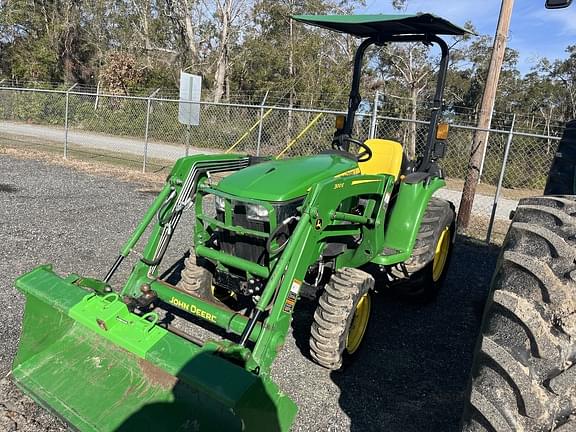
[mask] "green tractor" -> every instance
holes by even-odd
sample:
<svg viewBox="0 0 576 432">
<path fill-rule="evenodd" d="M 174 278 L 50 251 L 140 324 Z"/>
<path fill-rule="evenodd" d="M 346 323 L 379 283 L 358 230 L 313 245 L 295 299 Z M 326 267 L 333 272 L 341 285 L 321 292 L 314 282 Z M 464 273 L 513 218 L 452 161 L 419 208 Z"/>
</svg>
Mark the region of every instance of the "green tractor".
<svg viewBox="0 0 576 432">
<path fill-rule="evenodd" d="M 11 374 L 19 387 L 41 404 L 81 431 L 144 430 L 289 430 L 297 412 L 296 404 L 269 378 L 270 369 L 285 340 L 297 301 L 304 295 L 317 303 L 311 330 L 310 355 L 319 365 L 337 370 L 359 349 L 368 324 L 375 279 L 383 286 L 401 285 L 405 294 L 420 299 L 432 299 L 445 277 L 455 233 L 453 205 L 432 195 L 446 184 L 438 161 L 445 152 L 445 141 L 437 134 L 449 54 L 448 46 L 438 35 L 462 35 L 467 31 L 437 17 L 424 14 L 395 16 L 294 16 L 294 20 L 364 38 L 356 54 L 347 116 L 337 126 L 331 148 L 316 155 L 280 160 L 256 158 L 243 154 L 200 155 L 181 158 L 175 164 L 165 184 L 102 281 L 73 274 L 61 277 L 45 264 L 18 278 L 15 286 L 27 296 L 22 334 Z M 442 53 L 427 142 L 423 155 L 416 162 L 405 159 L 401 143 L 380 139 L 362 141 L 352 138 L 355 113 L 361 101 L 359 90 L 363 58 L 367 47 L 393 42 L 419 42 L 438 45 Z M 175 286 L 159 275 L 159 267 L 184 211 L 194 207 L 194 245 Z M 110 279 L 152 223 L 151 231 L 140 258 L 120 290 L 111 289 Z M 204 338 L 171 322 L 165 311 L 175 310 L 191 324 L 214 330 L 214 336 Z M 233 172 L 217 182 L 214 174 Z"/>
</svg>

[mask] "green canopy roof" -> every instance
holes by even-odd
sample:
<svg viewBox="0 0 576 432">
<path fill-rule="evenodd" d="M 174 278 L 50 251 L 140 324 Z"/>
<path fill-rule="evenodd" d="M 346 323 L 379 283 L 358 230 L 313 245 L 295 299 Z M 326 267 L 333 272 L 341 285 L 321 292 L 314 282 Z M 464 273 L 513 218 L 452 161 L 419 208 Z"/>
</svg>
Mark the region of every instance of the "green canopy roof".
<svg viewBox="0 0 576 432">
<path fill-rule="evenodd" d="M 384 36 L 392 36 L 410 34 L 464 35 L 471 32 L 465 29 L 455 25 L 444 19 L 431 14 L 406 15 L 296 15 L 292 16 L 293 19 L 301 22 L 339 32 L 350 34 L 361 38 Z"/>
</svg>

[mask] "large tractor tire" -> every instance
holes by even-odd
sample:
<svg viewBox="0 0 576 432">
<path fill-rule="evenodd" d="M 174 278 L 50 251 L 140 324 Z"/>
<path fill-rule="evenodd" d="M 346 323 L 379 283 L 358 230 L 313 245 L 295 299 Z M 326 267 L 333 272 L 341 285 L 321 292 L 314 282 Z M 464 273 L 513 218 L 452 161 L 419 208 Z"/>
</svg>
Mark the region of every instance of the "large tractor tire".
<svg viewBox="0 0 576 432">
<path fill-rule="evenodd" d="M 391 269 L 393 276 L 398 278 L 395 289 L 402 297 L 415 302 L 426 302 L 432 300 L 437 294 L 445 279 L 451 258 L 455 235 L 455 212 L 453 204 L 447 201 L 433 197 L 430 201 L 423 217 L 411 256 L 403 265 L 398 265 Z"/>
<path fill-rule="evenodd" d="M 343 268 L 333 274 L 319 299 L 312 326 L 310 344 L 312 358 L 323 367 L 333 370 L 340 369 L 345 361 L 358 350 L 363 339 L 367 328 L 371 310 L 371 301 L 370 292 L 374 286 L 374 279 L 370 274 L 355 268 Z"/>
<path fill-rule="evenodd" d="M 469 399 L 463 417 L 463 430 L 469 432 L 489 431 L 494 432 L 576 431 L 576 359 L 576 218 L 576 197 L 546 197 L 521 199 L 504 243 L 492 283 L 492 289 L 484 314 L 483 324 L 472 371 Z"/>
</svg>

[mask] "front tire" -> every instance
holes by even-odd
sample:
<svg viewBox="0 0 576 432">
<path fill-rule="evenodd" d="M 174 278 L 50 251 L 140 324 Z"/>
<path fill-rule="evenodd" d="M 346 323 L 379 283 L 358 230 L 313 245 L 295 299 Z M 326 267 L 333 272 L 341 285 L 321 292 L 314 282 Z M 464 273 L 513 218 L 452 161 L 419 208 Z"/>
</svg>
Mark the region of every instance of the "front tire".
<svg viewBox="0 0 576 432">
<path fill-rule="evenodd" d="M 198 259 L 194 254 L 190 254 L 184 261 L 184 268 L 181 272 L 181 278 L 176 287 L 188 294 L 213 302 L 217 302 L 218 300 L 214 295 L 214 291 L 212 283 L 212 273 L 200 263 Z"/>
<path fill-rule="evenodd" d="M 492 290 L 485 310 L 481 334 L 476 350 L 467 404 L 463 415 L 463 432 L 493 432 L 516 431 L 532 432 L 553 431 L 576 431 L 576 315 L 576 197 L 546 197 L 521 199 L 504 243 L 493 280 Z"/>
<path fill-rule="evenodd" d="M 374 278 L 367 273 L 355 268 L 343 268 L 333 274 L 319 299 L 312 326 L 310 344 L 312 358 L 319 364 L 327 369 L 336 370 L 341 368 L 346 358 L 354 353 L 359 349 L 367 328 L 371 310 L 371 301 L 370 292 L 374 286 Z"/>
</svg>

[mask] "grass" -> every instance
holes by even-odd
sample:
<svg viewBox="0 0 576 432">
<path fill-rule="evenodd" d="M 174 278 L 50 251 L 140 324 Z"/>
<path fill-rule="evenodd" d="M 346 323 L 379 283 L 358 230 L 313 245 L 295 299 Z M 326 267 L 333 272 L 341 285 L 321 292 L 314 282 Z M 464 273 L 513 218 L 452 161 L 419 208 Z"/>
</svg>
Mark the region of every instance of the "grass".
<svg viewBox="0 0 576 432">
<path fill-rule="evenodd" d="M 13 141 L 6 143 L 4 139 L 0 137 L 0 155 L 4 154 L 15 158 L 39 160 L 49 163 L 67 167 L 91 174 L 109 176 L 123 181 L 136 182 L 141 184 L 146 188 L 157 190 L 163 183 L 166 177 L 168 170 L 160 167 L 154 172 L 151 171 L 144 173 L 135 169 L 125 169 L 131 166 L 136 166 L 134 161 L 124 160 L 117 158 L 111 158 L 106 156 L 90 155 L 83 152 L 78 154 L 72 153 L 66 161 L 62 156 L 61 149 L 48 148 L 44 145 L 39 148 L 33 145 L 27 146 L 15 146 Z"/>
<path fill-rule="evenodd" d="M 68 159 L 63 159 L 63 148 L 62 143 L 34 138 L 15 135 L 2 135 L 0 139 L 0 148 L 3 154 L 7 154 L 16 157 L 39 160 L 64 165 L 87 172 L 98 174 L 109 174 L 115 177 L 132 181 L 139 181 L 147 183 L 163 183 L 172 166 L 172 162 L 160 159 L 148 158 L 147 163 L 147 172 L 142 174 L 142 158 L 137 155 L 126 153 L 114 152 L 74 145 L 68 145 Z"/>
</svg>

